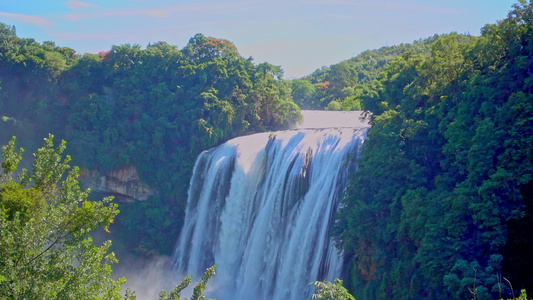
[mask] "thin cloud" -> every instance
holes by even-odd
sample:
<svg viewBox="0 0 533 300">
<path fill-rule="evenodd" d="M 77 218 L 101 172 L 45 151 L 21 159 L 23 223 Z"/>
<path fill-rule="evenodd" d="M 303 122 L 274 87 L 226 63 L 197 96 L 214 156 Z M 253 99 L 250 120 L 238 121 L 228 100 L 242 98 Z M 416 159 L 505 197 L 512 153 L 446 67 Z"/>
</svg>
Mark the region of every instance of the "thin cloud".
<svg viewBox="0 0 533 300">
<path fill-rule="evenodd" d="M 168 17 L 169 15 L 169 13 L 163 10 L 152 10 L 150 11 L 146 11 L 146 14 L 149 16 L 160 18 Z"/>
<path fill-rule="evenodd" d="M 36 16 L 21 14 L 4 12 L 0 12 L 0 16 L 12 19 L 18 21 L 31 24 L 38 25 L 53 25 L 54 23 L 44 18 Z"/>
<path fill-rule="evenodd" d="M 56 31 L 54 32 L 55 36 L 59 37 L 62 39 L 74 41 L 72 40 L 101 40 L 112 41 L 118 38 L 123 36 L 124 34 L 116 32 L 102 32 L 82 33 L 76 32 L 76 33 Z"/>
<path fill-rule="evenodd" d="M 84 19 L 107 18 L 141 16 L 147 16 L 157 18 L 166 18 L 173 14 L 181 14 L 202 13 L 204 16 L 210 14 L 222 14 L 231 13 L 235 14 L 244 11 L 249 10 L 252 4 L 242 1 L 244 2 L 224 3 L 206 3 L 184 4 L 173 5 L 173 6 L 156 9 L 146 9 L 116 10 L 96 12 L 89 13 L 81 12 L 70 13 L 65 16 L 66 19 L 72 21 L 79 21 Z"/>
<path fill-rule="evenodd" d="M 99 7 L 96 4 L 82 1 L 74 0 L 68 0 L 70 1 L 65 1 L 69 9 L 77 10 L 81 10 L 87 8 L 95 8 Z"/>
<path fill-rule="evenodd" d="M 141 16 L 141 15 L 159 18 L 162 17 L 167 17 L 168 13 L 164 11 L 150 10 L 116 10 L 118 11 L 113 11 L 93 13 L 80 13 L 78 12 L 65 15 L 65 19 L 72 21 L 79 21 L 87 19 L 106 18 L 129 17 L 137 16 Z"/>
<path fill-rule="evenodd" d="M 364 9 L 387 10 L 410 11 L 418 12 L 441 13 L 450 13 L 452 14 L 463 13 L 467 10 L 461 9 L 457 9 L 446 7 L 441 7 L 432 5 L 420 4 L 416 4 L 399 1 L 364 1 L 342 0 L 303 0 L 302 3 L 318 5 L 324 5 L 333 6 L 337 5 L 353 7 L 359 7 Z"/>
</svg>

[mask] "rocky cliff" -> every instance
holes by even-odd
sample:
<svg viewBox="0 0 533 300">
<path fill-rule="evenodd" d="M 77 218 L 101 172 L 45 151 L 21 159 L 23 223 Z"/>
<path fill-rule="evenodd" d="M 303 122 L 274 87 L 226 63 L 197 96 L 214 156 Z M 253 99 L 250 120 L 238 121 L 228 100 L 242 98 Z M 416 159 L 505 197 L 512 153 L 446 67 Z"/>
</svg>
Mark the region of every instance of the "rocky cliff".
<svg viewBox="0 0 533 300">
<path fill-rule="evenodd" d="M 119 201 L 123 202 L 140 201 L 145 201 L 150 196 L 159 194 L 155 188 L 151 187 L 140 180 L 138 171 L 136 167 L 131 165 L 123 168 L 104 173 L 94 170 L 90 170 L 84 169 L 80 170 L 80 182 L 83 186 L 88 187 L 93 191 L 111 194 Z"/>
</svg>

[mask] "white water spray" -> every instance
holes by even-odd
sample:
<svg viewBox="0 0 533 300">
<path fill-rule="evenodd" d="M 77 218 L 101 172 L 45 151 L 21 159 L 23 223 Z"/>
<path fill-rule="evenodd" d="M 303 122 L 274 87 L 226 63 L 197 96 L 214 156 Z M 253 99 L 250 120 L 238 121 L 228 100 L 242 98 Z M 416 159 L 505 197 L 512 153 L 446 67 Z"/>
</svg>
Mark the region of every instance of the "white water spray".
<svg viewBox="0 0 533 300">
<path fill-rule="evenodd" d="M 185 221 L 174 255 L 174 267 L 182 273 L 201 276 L 207 267 L 217 264 L 217 274 L 209 285 L 215 286 L 214 297 L 221 299 L 309 299 L 314 289 L 308 284 L 314 281 L 326 279 L 331 281 L 340 276 L 343 258 L 341 253 L 335 248 L 328 234 L 340 196 L 346 184 L 348 173 L 354 170 L 356 160 L 365 137 L 365 129 L 345 128 L 329 128 L 331 129 L 287 131 L 257 134 L 234 139 L 216 148 L 203 152 L 197 160 L 190 186 Z"/>
</svg>

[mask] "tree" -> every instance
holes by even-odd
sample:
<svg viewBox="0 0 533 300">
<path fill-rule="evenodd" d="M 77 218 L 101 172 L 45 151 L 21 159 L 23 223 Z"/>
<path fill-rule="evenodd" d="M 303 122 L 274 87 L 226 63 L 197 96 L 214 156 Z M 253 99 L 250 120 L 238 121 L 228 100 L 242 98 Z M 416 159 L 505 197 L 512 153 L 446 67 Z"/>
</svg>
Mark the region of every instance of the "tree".
<svg viewBox="0 0 533 300">
<path fill-rule="evenodd" d="M 204 292 L 207 284 L 211 277 L 215 275 L 216 271 L 216 265 L 213 265 L 206 270 L 202 279 L 198 281 L 193 290 L 193 293 L 190 300 L 205 300 Z M 192 276 L 187 276 L 169 293 L 163 289 L 159 295 L 159 300 L 181 300 L 181 292 L 190 284 L 192 280 Z M 183 300 L 187 300 L 187 298 L 183 298 Z"/>
<path fill-rule="evenodd" d="M 355 300 L 355 297 L 349 293 L 349 292 L 343 285 L 343 281 L 339 279 L 336 279 L 334 284 L 326 280 L 324 281 L 316 281 L 313 283 L 317 289 L 316 293 L 312 295 L 312 299 L 338 300 Z"/>
<path fill-rule="evenodd" d="M 297 104 L 304 109 L 308 109 L 315 108 L 315 100 L 314 96 L 316 92 L 316 88 L 310 81 L 302 79 L 296 79 L 291 81 L 292 95 L 296 104 Z"/>
<path fill-rule="evenodd" d="M 70 156 L 62 157 L 67 144 L 63 141 L 57 148 L 54 148 L 53 135 L 49 135 L 44 144 L 34 155 L 32 171 L 21 170 L 17 179 L 13 179 L 13 174 L 17 172 L 24 150 L 16 151 L 15 137 L 3 148 L 0 178 L 0 298 L 7 299 L 120 299 L 121 285 L 125 282 L 125 278 L 115 280 L 111 278 L 112 264 L 118 262 L 113 252 L 107 253 L 112 241 L 106 241 L 100 246 L 95 246 L 89 233 L 102 226 L 108 232 L 108 227 L 118 213 L 117 205 L 110 202 L 112 198 L 105 198 L 101 201 L 88 201 L 89 189 L 82 191 L 77 180 L 79 169 L 69 165 Z"/>
</svg>

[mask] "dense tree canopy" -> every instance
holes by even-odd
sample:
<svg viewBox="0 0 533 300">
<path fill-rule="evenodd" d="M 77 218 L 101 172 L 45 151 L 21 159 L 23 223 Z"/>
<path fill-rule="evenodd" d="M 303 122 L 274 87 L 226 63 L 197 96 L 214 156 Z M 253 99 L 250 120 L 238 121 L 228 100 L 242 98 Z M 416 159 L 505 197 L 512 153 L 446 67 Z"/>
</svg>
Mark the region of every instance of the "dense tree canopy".
<svg viewBox="0 0 533 300">
<path fill-rule="evenodd" d="M 169 254 L 174 242 L 167 238 L 178 236 L 192 166 L 199 152 L 233 137 L 247 133 L 287 127 L 299 119 L 299 108 L 292 100 L 290 87 L 282 78 L 281 68 L 265 63 L 256 65 L 249 59 L 243 59 L 232 42 L 196 34 L 182 50 L 163 42 L 152 43 L 143 50 L 140 45 L 124 44 L 98 54 L 77 55 L 72 49 L 56 47 L 52 42 L 38 43 L 31 39 L 18 38 L 14 28 L 0 23 L 0 97 L 3 120 L 0 124 L 0 139 L 6 141 L 10 135 L 16 135 L 26 142 L 25 148 L 34 148 L 39 138 L 51 131 L 70 142 L 69 152 L 83 168 L 96 169 L 103 173 L 134 164 L 138 168 L 143 181 L 157 188 L 160 195 L 138 205 L 124 205 L 118 224 L 122 236 L 141 237 L 126 239 L 135 243 L 128 246 L 141 252 L 154 250 Z"/>
<path fill-rule="evenodd" d="M 291 81 L 292 93 L 295 102 L 304 109 L 350 110 L 362 110 L 364 106 L 362 102 L 364 98 L 375 94 L 380 84 L 379 78 L 382 73 L 383 68 L 391 62 L 406 52 L 415 53 L 425 53 L 429 52 L 429 45 L 439 37 L 435 36 L 430 38 L 417 41 L 412 44 L 403 44 L 396 46 L 384 47 L 377 50 L 368 50 L 350 59 L 328 67 L 324 67 L 303 78 Z"/>
<path fill-rule="evenodd" d="M 504 255 L 519 255 L 517 249 L 507 249 L 506 245 L 531 249 L 533 238 L 526 229 L 519 230 L 516 223 L 511 236 L 508 230 L 512 219 L 531 223 L 531 193 L 524 192 L 532 185 L 533 165 L 533 32 L 533 2 L 521 1 L 514 6 L 507 19 L 484 27 L 480 38 L 453 34 L 440 36 L 431 44 L 429 53 L 406 52 L 383 68 L 376 93 L 362 98 L 363 107 L 372 111 L 372 127 L 369 132 L 358 173 L 354 175 L 338 217 L 336 229 L 339 244 L 343 245 L 350 258 L 351 277 L 350 286 L 360 298 L 381 298 L 410 299 L 419 297 L 436 299 L 455 298 L 472 298 L 471 292 L 475 287 L 477 300 L 509 295 L 509 286 L 501 277 L 510 278 L 515 288 L 531 286 L 532 269 L 515 272 L 519 264 L 531 265 L 530 254 L 515 258 L 515 266 L 509 266 Z"/>
</svg>

